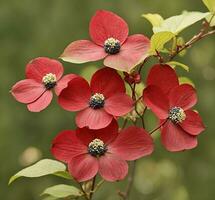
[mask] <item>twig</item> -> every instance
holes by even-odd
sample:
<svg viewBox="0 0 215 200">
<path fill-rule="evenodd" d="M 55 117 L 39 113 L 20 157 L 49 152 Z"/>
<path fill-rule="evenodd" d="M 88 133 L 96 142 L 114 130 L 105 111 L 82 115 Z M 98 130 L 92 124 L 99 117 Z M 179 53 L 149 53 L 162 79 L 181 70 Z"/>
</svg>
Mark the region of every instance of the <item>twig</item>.
<svg viewBox="0 0 215 200">
<path fill-rule="evenodd" d="M 79 185 L 82 192 L 83 193 L 86 200 L 90 200 L 88 196 L 88 195 L 83 188 L 81 183 L 77 182 Z"/>
<path fill-rule="evenodd" d="M 134 178 L 136 166 L 136 161 L 132 161 L 134 162 L 131 162 L 131 167 L 130 165 L 131 170 L 129 175 L 128 178 L 128 182 L 125 192 L 123 192 L 119 191 L 118 193 L 122 198 L 124 200 L 129 200 L 129 196 L 133 185 Z"/>
<path fill-rule="evenodd" d="M 174 53 L 170 55 L 169 60 L 169 61 L 174 60 L 172 59 L 176 57 L 174 56 L 176 56 L 181 52 L 187 48 L 188 48 L 193 45 L 193 44 L 197 42 L 203 38 L 213 34 L 215 34 L 215 30 L 212 30 L 205 33 L 206 29 L 207 28 L 203 28 L 198 34 L 192 37 L 189 41 L 185 43 L 185 45 L 180 48 L 177 48 L 177 49 Z M 211 20 L 212 20 L 214 16 L 212 16 Z M 210 26 L 210 23 L 207 25 Z"/>
<path fill-rule="evenodd" d="M 91 200 L 94 193 L 94 190 L 96 181 L 96 177 L 95 175 L 92 181 L 92 185 L 91 190 L 89 196 L 89 200 Z"/>
<path fill-rule="evenodd" d="M 165 123 L 169 120 L 167 119 L 157 127 L 153 129 L 153 130 L 149 132 L 150 135 L 159 129 L 164 125 L 165 125 Z"/>
<path fill-rule="evenodd" d="M 125 118 L 122 126 L 121 129 L 124 129 L 126 126 L 128 121 L 127 117 L 126 120 Z"/>
</svg>

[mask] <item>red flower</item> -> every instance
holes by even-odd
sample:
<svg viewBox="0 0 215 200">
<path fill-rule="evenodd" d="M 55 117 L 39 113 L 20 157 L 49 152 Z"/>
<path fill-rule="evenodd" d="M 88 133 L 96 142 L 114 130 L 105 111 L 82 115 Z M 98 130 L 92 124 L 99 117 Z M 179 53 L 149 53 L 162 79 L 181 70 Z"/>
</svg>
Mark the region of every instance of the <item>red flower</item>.
<svg viewBox="0 0 215 200">
<path fill-rule="evenodd" d="M 75 131 L 69 130 L 61 132 L 53 141 L 52 149 L 51 150 L 56 159 L 60 160 L 64 162 L 68 163 L 68 167 L 69 171 L 76 180 L 80 182 L 85 181 L 92 179 L 98 172 L 102 177 L 102 178 L 108 181 L 114 181 L 121 180 L 127 175 L 128 171 L 128 166 L 126 161 L 135 160 L 147 155 L 151 154 L 153 150 L 153 141 L 151 137 L 144 129 L 136 127 L 130 127 L 119 132 L 118 134 L 118 125 L 114 119 L 111 124 L 107 127 L 103 129 L 97 130 L 91 130 L 87 128 L 78 129 Z"/>
<path fill-rule="evenodd" d="M 104 65 L 118 70 L 130 72 L 132 68 L 144 60 L 148 56 L 147 52 L 150 46 L 150 40 L 146 36 L 139 34 L 128 36 L 128 25 L 122 18 L 111 12 L 103 10 L 99 10 L 92 18 L 90 24 L 89 30 L 92 41 L 86 40 L 79 40 L 71 43 L 64 51 L 61 57 L 64 61 L 75 63 L 83 63 L 91 61 L 96 61 L 105 58 Z"/>
<path fill-rule="evenodd" d="M 151 70 L 148 77 L 147 83 L 149 84 L 143 93 L 143 98 L 145 103 L 156 115 L 164 124 L 161 129 L 161 139 L 163 144 L 167 150 L 172 151 L 179 151 L 187 149 L 191 149 L 197 146 L 197 137 L 205 128 L 199 114 L 191 109 L 197 102 L 197 98 L 195 89 L 191 85 L 185 84 L 179 85 L 176 73 L 172 68 L 167 65 L 155 65 Z"/>
<path fill-rule="evenodd" d="M 104 68 L 97 71 L 93 76 L 89 85 L 87 81 L 81 77 L 78 77 L 72 80 L 68 83 L 68 87 L 63 90 L 62 91 L 59 97 L 59 103 L 65 110 L 72 111 L 80 111 L 76 117 L 76 122 L 77 126 L 81 128 L 87 126 L 91 129 L 98 129 L 103 128 L 109 125 L 113 118 L 124 115 L 131 111 L 133 106 L 133 102 L 131 98 L 125 93 L 125 89 L 124 82 L 115 70 L 108 68 Z"/>
<path fill-rule="evenodd" d="M 11 91 L 16 100 L 27 105 L 28 110 L 34 112 L 38 112 L 46 108 L 50 103 L 52 99 L 53 95 L 51 89 L 55 88 L 53 89 L 58 96 L 62 89 L 66 87 L 68 82 L 73 79 L 77 75 L 71 74 L 67 75 L 61 78 L 64 70 L 62 64 L 56 60 L 44 57 L 39 57 L 29 62 L 26 67 L 26 79 L 18 82 L 13 86 Z"/>
</svg>

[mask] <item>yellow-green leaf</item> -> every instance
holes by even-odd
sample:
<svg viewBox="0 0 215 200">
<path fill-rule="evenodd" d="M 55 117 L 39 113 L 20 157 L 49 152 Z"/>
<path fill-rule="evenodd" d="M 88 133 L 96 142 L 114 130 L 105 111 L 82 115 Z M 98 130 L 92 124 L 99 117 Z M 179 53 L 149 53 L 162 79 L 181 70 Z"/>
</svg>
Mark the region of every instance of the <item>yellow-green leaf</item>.
<svg viewBox="0 0 215 200">
<path fill-rule="evenodd" d="M 44 159 L 39 161 L 33 165 L 23 169 L 10 178 L 9 183 L 9 184 L 13 182 L 15 180 L 20 177 L 27 177 L 31 178 L 35 177 L 39 177 L 51 174 L 59 176 L 58 175 L 57 173 L 61 172 L 66 170 L 66 166 L 62 163 L 58 161 L 49 159 Z"/>
<path fill-rule="evenodd" d="M 68 173 L 70 172 L 66 171 L 60 171 L 53 174 L 55 175 L 66 179 L 70 179 L 69 180 L 74 178 Z"/>
<path fill-rule="evenodd" d="M 193 12 L 183 12 L 181 15 L 173 16 L 169 18 L 164 20 L 159 27 L 153 27 L 153 31 L 156 33 L 158 32 L 167 31 L 171 32 L 175 34 L 177 34 L 184 30 L 186 28 L 199 21 L 203 19 L 211 13 Z"/>
<path fill-rule="evenodd" d="M 215 26 L 215 14 L 210 14 L 210 15 L 206 17 L 206 19 L 210 26 L 213 27 Z"/>
<path fill-rule="evenodd" d="M 179 83 L 182 84 L 189 84 L 193 86 L 194 87 L 195 87 L 195 83 L 194 85 L 193 81 L 186 77 L 179 77 Z"/>
<path fill-rule="evenodd" d="M 146 18 L 152 25 L 154 27 L 160 26 L 163 21 L 162 15 L 161 17 L 159 14 L 153 14 L 149 13 L 147 14 L 143 14 L 142 17 Z"/>
<path fill-rule="evenodd" d="M 167 63 L 169 65 L 174 68 L 177 66 L 178 66 L 189 72 L 189 67 L 186 65 L 182 63 L 174 61 L 171 61 Z"/>
<path fill-rule="evenodd" d="M 41 194 L 44 195 L 49 195 L 53 197 L 60 198 L 73 197 L 77 197 L 82 196 L 82 192 L 77 188 L 73 186 L 62 184 L 58 184 L 60 185 L 56 185 L 48 188 L 44 190 L 45 191 Z"/>
<path fill-rule="evenodd" d="M 174 34 L 170 32 L 165 31 L 163 32 L 155 33 L 151 38 L 150 54 L 155 54 L 157 49 L 157 51 L 161 51 L 164 47 L 165 44 L 169 41 L 175 36 Z"/>
<path fill-rule="evenodd" d="M 210 12 L 215 13 L 215 0 L 203 0 L 203 2 L 209 10 Z"/>
</svg>

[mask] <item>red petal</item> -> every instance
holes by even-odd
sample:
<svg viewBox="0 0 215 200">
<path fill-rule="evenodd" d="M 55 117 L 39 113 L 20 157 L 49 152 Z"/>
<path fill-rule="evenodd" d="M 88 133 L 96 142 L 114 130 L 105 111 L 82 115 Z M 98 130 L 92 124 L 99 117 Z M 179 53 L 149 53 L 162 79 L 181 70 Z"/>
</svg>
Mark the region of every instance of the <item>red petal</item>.
<svg viewBox="0 0 215 200">
<path fill-rule="evenodd" d="M 66 88 L 68 85 L 69 81 L 70 81 L 77 77 L 77 75 L 75 74 L 70 74 L 63 76 L 57 83 L 57 84 L 54 89 L 55 89 L 55 92 L 58 97 L 60 93 L 64 88 Z"/>
<path fill-rule="evenodd" d="M 153 152 L 153 141 L 151 137 L 144 129 L 133 126 L 128 128 L 121 131 L 115 141 L 108 146 L 108 152 L 115 154 L 119 157 L 124 160 L 135 160 L 139 158 L 144 156 L 149 155 Z"/>
<path fill-rule="evenodd" d="M 81 182 L 86 181 L 91 179 L 97 174 L 98 170 L 98 163 L 97 158 L 87 154 L 83 154 L 72 158 L 68 166 L 69 171 L 74 178 L 79 182 Z"/>
<path fill-rule="evenodd" d="M 168 100 L 166 96 L 159 87 L 153 85 L 149 85 L 148 87 L 144 89 L 143 94 L 143 98 L 145 105 L 151 109 L 156 115 L 159 119 L 166 119 L 168 116 L 169 109 Z"/>
<path fill-rule="evenodd" d="M 185 131 L 191 134 L 192 135 L 197 135 L 201 133 L 201 132 L 205 130 L 205 127 L 200 116 L 197 112 L 191 110 L 187 110 L 186 112 L 185 110 L 186 115 L 186 119 L 181 123 L 178 124 L 185 130 L 183 131 Z"/>
<path fill-rule="evenodd" d="M 126 114 L 132 110 L 134 102 L 133 101 L 129 96 L 123 93 L 118 93 L 120 94 L 116 94 L 106 99 L 105 102 L 104 109 L 110 114 L 114 116 L 122 116 Z"/>
<path fill-rule="evenodd" d="M 107 54 L 104 50 L 104 48 L 97 45 L 90 41 L 86 40 L 80 40 L 73 42 L 66 47 L 63 53 L 60 57 L 61 58 L 65 61 L 73 63 L 83 63 L 91 61 L 96 61 L 104 58 Z"/>
<path fill-rule="evenodd" d="M 76 136 L 76 135 L 75 131 L 69 130 L 65 130 L 67 131 L 63 131 L 57 135 L 57 137 L 53 140 L 52 144 L 52 148 L 51 151 L 55 158 L 57 159 L 68 163 L 72 158 L 73 157 L 82 154 L 87 153 L 87 147 L 81 143 L 79 139 Z"/>
<path fill-rule="evenodd" d="M 58 101 L 58 102 L 65 110 L 72 111 L 77 111 L 82 110 L 88 107 L 89 106 L 89 102 L 91 95 L 91 93 L 89 85 L 87 81 L 81 77 L 76 77 L 69 82 L 67 88 L 63 89 L 59 96 Z"/>
<path fill-rule="evenodd" d="M 122 18 L 115 14 L 109 11 L 101 10 L 100 10 L 96 12 L 96 13 L 92 18 L 90 22 L 90 28 L 89 26 L 90 35 L 93 41 L 97 44 L 101 46 L 103 46 L 106 39 L 113 37 L 114 38 L 119 40 L 121 44 L 125 41 L 128 35 L 128 28 L 127 24 Z"/>
<path fill-rule="evenodd" d="M 146 37 L 145 36 L 140 34 L 136 34 L 136 35 L 129 36 L 128 38 L 122 46 L 119 53 L 114 55 L 109 55 L 105 58 L 104 63 L 104 65 L 117 70 L 129 72 L 138 64 L 145 60 L 145 59 L 148 55 L 148 51 L 150 47 L 150 40 Z"/>
<path fill-rule="evenodd" d="M 85 127 L 83 128 L 79 128 L 76 130 L 77 134 L 77 136 L 84 144 L 88 146 L 89 143 L 96 138 L 99 139 L 100 139 L 106 144 L 108 144 L 115 139 L 118 134 L 118 125 L 116 121 L 117 120 L 112 120 L 112 122 L 106 127 L 102 129 L 94 130 Z"/>
<path fill-rule="evenodd" d="M 95 93 L 101 93 L 107 98 L 117 93 L 124 93 L 125 91 L 125 87 L 124 82 L 120 76 L 115 70 L 108 68 L 103 68 L 99 70 L 92 76 L 91 83 L 90 83 L 92 91 Z"/>
<path fill-rule="evenodd" d="M 44 57 L 41 57 L 34 59 L 27 64 L 26 69 L 26 76 L 28 79 L 32 79 L 36 80 L 36 81 L 41 83 L 42 81 L 42 79 L 46 74 L 51 73 L 56 75 L 57 80 L 59 80 L 63 74 L 64 69 L 63 68 L 62 64 L 59 61 L 52 59 Z"/>
<path fill-rule="evenodd" d="M 177 75 L 174 69 L 167 65 L 165 65 L 157 64 L 153 66 L 150 71 L 147 78 L 147 85 L 155 85 L 161 88 L 164 93 L 168 95 L 172 88 L 173 88 L 179 85 L 179 83 Z"/>
<path fill-rule="evenodd" d="M 11 92 L 15 99 L 20 102 L 23 103 L 30 103 L 34 101 L 38 98 L 44 93 L 46 89 L 45 88 L 42 84 L 35 81 L 35 80 L 30 79 L 26 79 L 18 82 L 13 86 Z"/>
<path fill-rule="evenodd" d="M 197 102 L 197 97 L 195 89 L 192 86 L 188 84 L 183 84 L 177 87 L 172 90 L 169 97 L 170 101 L 170 106 L 173 107 L 177 106 L 180 107 L 185 110 L 192 108 Z"/>
<path fill-rule="evenodd" d="M 173 122 L 167 121 L 162 130 L 161 135 L 162 142 L 165 147 L 168 151 L 172 151 L 172 152 L 195 148 L 197 145 L 197 137 L 193 136 L 192 136 L 184 131 L 181 127 L 177 125 L 172 123 Z"/>
<path fill-rule="evenodd" d="M 32 112 L 39 112 L 43 110 L 50 104 L 53 97 L 52 91 L 48 90 L 46 91 L 45 91 L 41 97 L 40 97 L 35 101 L 27 105 L 28 110 Z"/>
<path fill-rule="evenodd" d="M 114 117 L 110 115 L 103 109 L 98 109 L 86 108 L 86 109 L 79 112 L 76 117 L 76 122 L 77 126 L 81 128 L 85 127 L 89 127 L 91 129 L 101 129 L 107 127 L 111 122 L 113 118 Z"/>
<path fill-rule="evenodd" d="M 108 153 L 104 154 L 106 155 L 100 157 L 99 160 L 99 172 L 103 179 L 104 179 L 107 181 L 116 181 L 124 179 L 128 172 L 128 165 L 126 161 L 124 160 L 123 160 L 115 155 Z"/>
</svg>

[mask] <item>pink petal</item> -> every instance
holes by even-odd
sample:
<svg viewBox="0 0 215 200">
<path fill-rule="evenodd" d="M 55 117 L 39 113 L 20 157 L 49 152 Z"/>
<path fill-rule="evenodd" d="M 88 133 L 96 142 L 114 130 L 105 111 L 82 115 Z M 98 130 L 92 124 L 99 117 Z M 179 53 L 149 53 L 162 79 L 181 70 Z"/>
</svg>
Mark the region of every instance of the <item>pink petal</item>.
<svg viewBox="0 0 215 200">
<path fill-rule="evenodd" d="M 41 97 L 40 97 L 35 101 L 27 105 L 28 110 L 32 112 L 39 112 L 43 110 L 50 104 L 53 97 L 52 91 L 48 90 L 46 91 L 45 91 Z"/>
<path fill-rule="evenodd" d="M 38 98 L 44 93 L 46 89 L 45 88 L 42 84 L 39 83 L 34 80 L 30 79 L 26 79 L 18 82 L 13 86 L 11 92 L 15 99 L 20 102 L 23 103 L 30 103 L 34 101 Z"/>
<path fill-rule="evenodd" d="M 51 73 L 56 75 L 57 80 L 59 80 L 63 74 L 64 69 L 63 68 L 62 64 L 59 61 L 45 57 L 40 57 L 35 59 L 34 59 L 27 64 L 26 69 L 26 77 L 29 79 L 33 79 L 40 83 L 42 82 L 42 78 L 47 74 Z"/>
<path fill-rule="evenodd" d="M 74 157 L 81 154 L 87 153 L 87 147 L 81 143 L 81 142 L 76 136 L 76 132 L 71 130 L 65 130 L 67 131 L 63 131 L 57 135 L 57 137 L 53 140 L 52 145 L 51 151 L 55 158 L 57 159 L 68 163 L 72 158 L 73 157 Z"/>
<path fill-rule="evenodd" d="M 183 84 L 177 87 L 172 90 L 169 97 L 170 101 L 170 106 L 173 107 L 177 106 L 180 107 L 185 110 L 192 108 L 197 102 L 197 97 L 195 89 L 192 86 L 188 84 Z"/>
<path fill-rule="evenodd" d="M 113 95 L 117 92 L 118 93 L 124 93 L 125 91 L 125 87 L 124 82 L 118 73 L 114 70 L 106 67 L 107 68 L 103 68 L 97 71 L 96 72 L 93 76 L 90 84 L 91 88 L 94 93 L 101 93 L 107 98 Z"/>
<path fill-rule="evenodd" d="M 87 81 L 81 77 L 76 77 L 69 82 L 67 87 L 64 89 L 62 91 L 59 96 L 58 101 L 59 105 L 66 110 L 71 111 L 78 111 L 86 108 L 89 106 L 89 102 L 91 95 L 91 93 L 89 85 Z"/>
<path fill-rule="evenodd" d="M 99 160 L 99 172 L 102 178 L 106 180 L 107 181 L 116 181 L 124 179 L 128 172 L 128 165 L 126 161 L 121 159 L 121 158 L 109 153 L 104 154 L 106 155 L 100 157 Z"/>
<path fill-rule="evenodd" d="M 83 182 L 91 179 L 97 174 L 98 170 L 98 162 L 96 158 L 88 154 L 83 154 L 72 158 L 70 162 L 69 163 L 68 167 L 69 171 L 74 178 L 79 182 Z"/>
<path fill-rule="evenodd" d="M 80 40 L 73 42 L 66 47 L 63 53 L 63 54 L 59 57 L 65 61 L 73 63 L 83 63 L 91 61 L 96 61 L 104 58 L 107 54 L 104 50 L 104 48 L 97 45 L 90 41 L 86 40 Z"/>
<path fill-rule="evenodd" d="M 169 107 L 168 100 L 166 96 L 159 87 L 152 85 L 150 85 L 144 89 L 143 94 L 143 98 L 145 105 L 151 109 L 159 119 L 165 119 L 168 117 Z"/>
<path fill-rule="evenodd" d="M 112 122 L 106 127 L 102 129 L 94 130 L 90 129 L 86 127 L 82 128 L 79 128 L 76 130 L 77 136 L 83 143 L 84 144 L 88 146 L 88 145 L 92 140 L 96 139 L 96 138 L 101 140 L 106 144 L 108 144 L 116 138 L 118 134 L 118 125 L 116 121 L 117 120 L 112 120 Z"/>
<path fill-rule="evenodd" d="M 147 85 L 155 85 L 161 88 L 164 93 L 168 95 L 172 88 L 173 88 L 179 85 L 179 83 L 177 75 L 174 69 L 167 65 L 157 64 L 153 66 L 150 71 L 147 78 Z"/>
<path fill-rule="evenodd" d="M 121 71 L 130 72 L 134 67 L 140 63 L 145 60 L 145 59 L 148 55 L 148 51 L 150 47 L 150 40 L 146 37 L 145 36 L 140 34 L 136 34 L 136 35 L 129 36 L 128 38 L 123 45 L 122 45 L 119 53 L 114 55 L 109 55 L 105 58 L 104 63 L 104 65 Z"/>
<path fill-rule="evenodd" d="M 126 114 L 132 110 L 134 103 L 132 99 L 127 95 L 123 93 L 118 93 L 114 95 L 105 100 L 105 103 L 104 107 L 105 111 L 106 111 L 110 114 L 114 116 L 122 116 Z"/>
<path fill-rule="evenodd" d="M 88 129 L 101 129 L 107 127 L 111 122 L 113 118 L 114 117 L 110 115 L 103 109 L 98 109 L 86 108 L 78 113 L 76 117 L 76 123 L 79 128 L 88 127 L 90 128 Z"/>
<path fill-rule="evenodd" d="M 153 151 L 153 141 L 151 137 L 144 129 L 133 126 L 128 128 L 121 131 L 115 141 L 108 146 L 108 152 L 110 152 L 116 155 L 122 159 L 125 160 L 135 160 L 147 155 L 150 155 Z"/>
<path fill-rule="evenodd" d="M 78 76 L 75 74 L 70 74 L 63 76 L 57 83 L 57 84 L 54 89 L 55 89 L 55 92 L 58 97 L 60 93 L 64 88 L 66 88 L 68 85 L 69 81 L 70 81 Z"/>
<path fill-rule="evenodd" d="M 184 131 L 181 127 L 175 124 L 174 124 L 170 121 L 168 121 L 164 126 L 161 133 L 161 139 L 163 144 L 168 151 L 172 151 L 172 152 L 185 150 L 195 148 L 197 145 L 197 137 L 193 136 L 192 136 Z"/>
<path fill-rule="evenodd" d="M 197 112 L 191 110 L 187 110 L 186 112 L 185 110 L 186 118 L 182 123 L 179 123 L 179 124 L 184 130 L 185 131 L 192 135 L 197 135 L 201 133 L 201 132 L 205 130 L 205 127 L 200 116 Z"/>
<path fill-rule="evenodd" d="M 93 41 L 97 44 L 101 46 L 103 46 L 106 39 L 113 37 L 114 38 L 119 40 L 121 44 L 125 41 L 128 35 L 128 26 L 127 24 L 122 18 L 115 14 L 109 11 L 101 10 L 100 10 L 96 12 L 96 13 L 92 18 L 90 22 L 90 28 L 89 26 L 90 35 Z"/>
</svg>

